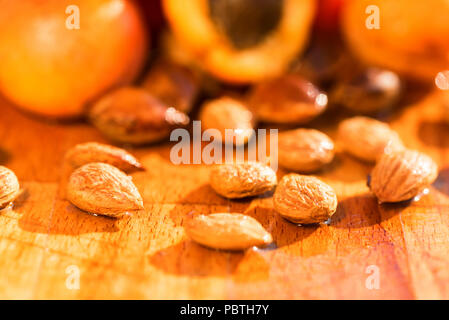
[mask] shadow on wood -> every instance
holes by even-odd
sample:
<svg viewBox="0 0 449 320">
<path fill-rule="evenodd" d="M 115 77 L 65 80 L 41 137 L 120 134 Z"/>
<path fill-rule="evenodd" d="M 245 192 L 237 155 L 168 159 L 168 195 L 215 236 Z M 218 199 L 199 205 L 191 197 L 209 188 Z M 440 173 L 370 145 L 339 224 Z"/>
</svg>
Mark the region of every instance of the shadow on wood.
<svg viewBox="0 0 449 320">
<path fill-rule="evenodd" d="M 240 252 L 229 252 L 214 250 L 200 246 L 192 241 L 186 240 L 169 247 L 161 250 L 149 257 L 149 261 L 151 264 L 167 273 L 179 275 L 184 275 L 200 277 L 216 276 L 225 277 L 233 273 L 237 267 L 244 254 Z"/>
<path fill-rule="evenodd" d="M 3 165 L 7 163 L 11 156 L 10 153 L 3 149 L 0 149 L 0 165 Z"/>
<path fill-rule="evenodd" d="M 303 226 L 299 226 L 284 219 L 272 209 L 254 206 L 243 213 L 254 218 L 260 222 L 264 228 L 272 234 L 276 248 L 280 248 L 286 246 L 299 242 L 310 236 L 319 228 L 318 224 Z"/>
<path fill-rule="evenodd" d="M 222 251 L 210 249 L 197 244 L 190 240 L 186 240 L 157 252 L 149 257 L 149 262 L 159 269 L 171 274 L 199 277 L 208 277 L 212 276 L 219 277 L 227 277 L 234 275 L 237 282 L 249 282 L 266 280 L 269 275 L 269 267 L 266 260 L 256 251 L 249 249 L 243 252 Z M 251 272 L 249 273 L 243 270 L 251 265 Z M 246 261 L 246 263 L 241 262 Z"/>
<path fill-rule="evenodd" d="M 439 173 L 437 180 L 434 182 L 433 187 L 439 191 L 440 192 L 449 197 L 449 167 L 447 167 L 440 170 Z"/>
<path fill-rule="evenodd" d="M 427 145 L 442 148 L 449 148 L 449 124 L 442 121 L 436 121 L 432 122 L 428 121 L 424 121 L 420 123 L 418 130 L 418 136 L 421 141 Z"/>
<path fill-rule="evenodd" d="M 362 228 L 372 226 L 381 222 L 381 217 L 376 199 L 374 196 L 367 194 L 363 194 L 347 198 L 339 202 L 336 213 L 331 217 L 330 226 L 337 228 Z"/>
<path fill-rule="evenodd" d="M 97 232 L 116 232 L 120 230 L 116 225 L 117 220 L 112 218 L 101 216 L 96 216 L 82 211 L 65 201 L 57 201 L 54 208 L 51 213 L 43 211 L 38 212 L 42 216 L 37 218 L 36 213 L 32 215 L 27 212 L 24 212 L 19 220 L 19 226 L 24 230 L 31 232 L 50 234 L 79 235 L 81 234 Z M 49 224 L 38 223 L 35 221 L 44 221 L 47 220 Z"/>
</svg>

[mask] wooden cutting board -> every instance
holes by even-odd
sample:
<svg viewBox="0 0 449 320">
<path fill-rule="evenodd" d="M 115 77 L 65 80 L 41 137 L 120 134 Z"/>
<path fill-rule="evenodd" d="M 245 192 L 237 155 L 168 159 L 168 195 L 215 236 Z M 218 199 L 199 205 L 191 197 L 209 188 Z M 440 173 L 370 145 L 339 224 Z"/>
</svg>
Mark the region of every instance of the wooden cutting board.
<svg viewBox="0 0 449 320">
<path fill-rule="evenodd" d="M 339 200 L 339 209 L 329 225 L 299 227 L 285 221 L 273 211 L 270 197 L 241 201 L 230 201 L 217 196 L 208 185 L 209 166 L 202 165 L 175 166 L 169 161 L 170 144 L 164 144 L 131 150 L 147 168 L 147 172 L 134 174 L 133 178 L 144 199 L 145 212 L 120 220 L 92 216 L 78 210 L 58 197 L 58 181 L 64 152 L 77 143 L 91 141 L 106 142 L 95 129 L 84 123 L 55 124 L 41 121 L 18 112 L 5 101 L 0 99 L 0 163 L 16 171 L 24 191 L 13 209 L 0 211 L 0 299 L 94 299 L 98 298 L 175 299 L 356 299 L 387 298 L 412 299 L 449 298 L 449 126 L 440 121 L 440 95 L 431 92 L 388 116 L 390 123 L 400 134 L 407 146 L 428 153 L 441 167 L 440 175 L 428 194 L 419 201 L 404 205 L 378 205 L 366 186 L 366 177 L 372 167 L 340 153 L 332 166 L 318 175 L 336 189 Z M 209 213 L 218 211 L 245 213 L 258 219 L 274 236 L 276 247 L 239 253 L 218 252 L 198 246 L 186 238 L 182 226 L 185 217 L 192 212 Z M 324 117 L 315 124 L 334 138 L 336 121 L 333 117 Z M 279 177 L 286 173 L 279 170 Z M 79 289 L 76 279 L 79 274 Z"/>
</svg>

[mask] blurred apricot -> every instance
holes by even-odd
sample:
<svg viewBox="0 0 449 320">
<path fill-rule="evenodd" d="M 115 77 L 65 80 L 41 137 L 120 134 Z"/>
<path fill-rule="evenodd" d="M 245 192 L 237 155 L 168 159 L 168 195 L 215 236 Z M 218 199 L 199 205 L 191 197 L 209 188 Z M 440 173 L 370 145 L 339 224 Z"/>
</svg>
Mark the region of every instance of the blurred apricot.
<svg viewBox="0 0 449 320">
<path fill-rule="evenodd" d="M 157 39 L 161 31 L 162 31 L 166 24 L 165 18 L 163 13 L 162 8 L 161 0 L 136 0 L 141 10 L 147 25 L 151 31 L 151 37 L 154 44 L 157 44 Z"/>
<path fill-rule="evenodd" d="M 388 68 L 414 78 L 420 78 L 427 81 L 433 80 L 437 73 L 449 67 L 449 1 L 443 0 L 412 1 L 407 0 L 354 0 L 345 2 L 343 13 L 343 29 L 346 40 L 354 52 L 363 62 Z M 376 16 L 380 25 L 376 26 Z"/>
<path fill-rule="evenodd" d="M 343 6 L 344 0 L 318 0 L 318 7 L 315 19 L 315 28 L 320 31 L 331 34 L 339 32 L 340 28 L 340 22 L 341 10 Z"/>
<path fill-rule="evenodd" d="M 52 0 L 42 1 L 36 0 L 6 1 L 0 0 L 0 90 L 10 100 L 25 110 L 46 116 L 62 118 L 79 116 L 83 114 L 86 104 L 96 98 L 110 88 L 131 82 L 139 72 L 145 59 L 148 45 L 148 36 L 138 9 L 132 1 L 122 0 Z M 79 8 L 79 28 L 77 28 L 76 12 Z"/>
</svg>

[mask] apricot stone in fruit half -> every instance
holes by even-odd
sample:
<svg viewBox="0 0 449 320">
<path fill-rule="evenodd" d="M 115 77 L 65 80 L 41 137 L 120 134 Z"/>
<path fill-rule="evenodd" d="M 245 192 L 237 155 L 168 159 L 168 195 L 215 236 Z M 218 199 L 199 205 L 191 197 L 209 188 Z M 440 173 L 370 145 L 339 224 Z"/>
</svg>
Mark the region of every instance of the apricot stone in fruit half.
<svg viewBox="0 0 449 320">
<path fill-rule="evenodd" d="M 63 118 L 80 116 L 84 111 L 86 104 L 112 87 L 128 83 L 138 74 L 145 59 L 148 45 L 147 33 L 137 8 L 133 2 L 125 0 L 48 0 L 44 1 L 30 0 L 20 1 L 1 1 L 0 20 L 0 91 L 7 98 L 25 110 L 45 116 Z M 79 29 L 77 23 L 74 6 L 79 9 Z"/>
<path fill-rule="evenodd" d="M 426 80 L 433 80 L 438 72 L 449 68 L 449 1 L 445 0 L 412 1 L 407 0 L 356 0 L 352 1 L 346 1 L 343 10 L 343 29 L 345 37 L 350 46 L 355 53 L 363 62 L 384 67 L 411 77 Z M 378 21 L 378 28 L 374 27 Z"/>
<path fill-rule="evenodd" d="M 316 0 L 236 0 L 232 1 L 222 0 L 163 0 L 163 8 L 170 26 L 177 40 L 181 42 L 186 49 L 193 53 L 201 66 L 216 77 L 229 83 L 251 83 L 280 75 L 286 70 L 293 58 L 297 56 L 305 46 L 314 16 Z"/>
</svg>

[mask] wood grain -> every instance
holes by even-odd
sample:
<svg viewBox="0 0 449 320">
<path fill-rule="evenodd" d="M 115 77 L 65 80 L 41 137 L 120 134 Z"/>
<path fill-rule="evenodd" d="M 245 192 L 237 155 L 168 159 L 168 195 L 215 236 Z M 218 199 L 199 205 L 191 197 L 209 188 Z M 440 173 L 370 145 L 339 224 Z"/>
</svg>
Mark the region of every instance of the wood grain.
<svg viewBox="0 0 449 320">
<path fill-rule="evenodd" d="M 216 195 L 208 185 L 209 165 L 174 165 L 169 161 L 170 144 L 164 143 L 138 149 L 130 149 L 148 168 L 147 172 L 133 174 L 134 180 L 144 199 L 145 212 L 119 220 L 93 216 L 80 211 L 58 196 L 58 186 L 63 153 L 75 144 L 88 141 L 106 142 L 93 128 L 83 122 L 63 124 L 41 121 L 17 111 L 4 100 L 0 100 L 0 163 L 15 171 L 24 190 L 13 209 L 0 211 L 0 299 L 114 299 L 350 299 L 449 299 L 449 126 L 441 121 L 440 104 L 441 95 L 430 93 L 412 101 L 405 101 L 403 107 L 385 117 L 400 134 L 407 146 L 428 153 L 441 167 L 440 175 L 429 194 L 407 205 L 378 205 L 366 186 L 366 176 L 372 167 L 340 153 L 333 164 L 318 175 L 336 189 L 339 200 L 337 213 L 328 225 L 299 227 L 282 219 L 273 211 L 271 197 L 263 197 L 250 200 L 229 201 Z M 193 213 L 209 213 L 218 211 L 245 213 L 258 219 L 273 235 L 276 246 L 239 253 L 213 251 L 197 245 L 186 238 L 182 226 L 186 217 Z M 334 137 L 337 120 L 345 115 L 337 109 L 312 124 Z M 366 287 L 367 267 L 373 265 L 379 269 L 381 288 L 371 290 Z M 80 272 L 80 288 L 74 291 L 67 287 L 69 266 L 76 266 Z M 279 177 L 286 173 L 280 169 Z"/>
</svg>

